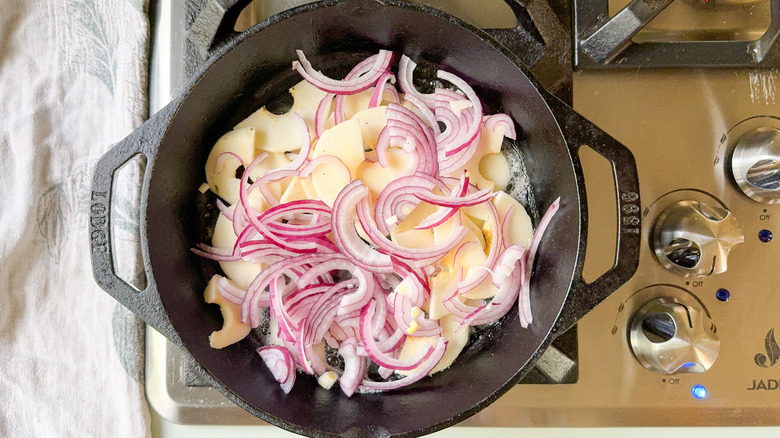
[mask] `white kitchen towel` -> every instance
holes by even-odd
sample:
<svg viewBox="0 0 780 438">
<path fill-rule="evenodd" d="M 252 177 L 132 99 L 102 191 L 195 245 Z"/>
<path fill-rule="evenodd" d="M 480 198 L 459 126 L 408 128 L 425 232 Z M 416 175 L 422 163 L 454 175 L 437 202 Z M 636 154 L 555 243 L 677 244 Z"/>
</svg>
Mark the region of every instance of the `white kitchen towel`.
<svg viewBox="0 0 780 438">
<path fill-rule="evenodd" d="M 139 327 L 116 302 L 97 286 L 91 274 L 87 227 L 87 212 L 92 168 L 99 157 L 141 123 L 147 114 L 146 91 L 149 35 L 148 0 L 0 0 L 0 232 L 0 437 L 141 437 L 150 435 L 149 414 L 142 383 L 143 347 Z M 137 235 L 138 223 L 130 192 L 122 226 L 128 239 Z"/>
</svg>

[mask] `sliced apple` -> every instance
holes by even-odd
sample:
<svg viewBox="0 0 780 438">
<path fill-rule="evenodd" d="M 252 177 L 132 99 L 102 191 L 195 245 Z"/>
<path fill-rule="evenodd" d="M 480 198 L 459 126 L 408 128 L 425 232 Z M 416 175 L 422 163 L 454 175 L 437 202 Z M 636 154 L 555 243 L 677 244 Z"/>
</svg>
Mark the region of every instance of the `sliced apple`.
<svg viewBox="0 0 780 438">
<path fill-rule="evenodd" d="M 255 146 L 256 150 L 269 152 L 282 153 L 301 150 L 300 149 L 304 140 L 300 126 L 292 116 L 292 112 L 281 115 L 274 114 L 262 107 L 237 125 L 234 129 L 239 129 L 247 127 L 251 127 L 255 129 L 256 133 Z"/>
<path fill-rule="evenodd" d="M 340 159 L 347 167 L 352 175 L 355 175 L 357 167 L 364 161 L 365 157 L 363 142 L 359 121 L 356 119 L 351 119 L 325 131 L 317 142 L 311 159 L 324 155 L 332 155 Z"/>
<path fill-rule="evenodd" d="M 327 93 L 317 88 L 305 80 L 303 80 L 292 87 L 289 91 L 293 98 L 293 104 L 288 114 L 292 112 L 296 113 L 302 117 L 306 123 L 312 136 L 314 136 L 315 130 L 315 114 L 320 102 Z"/>
<path fill-rule="evenodd" d="M 223 320 L 223 325 L 221 329 L 213 332 L 209 337 L 210 346 L 216 349 L 220 349 L 233 344 L 245 338 L 251 330 L 251 325 L 241 322 L 241 307 L 225 299 L 219 292 L 217 284 L 219 280 L 224 277 L 215 274 L 208 283 L 204 293 L 204 298 L 205 302 L 219 305 Z"/>
<path fill-rule="evenodd" d="M 252 170 L 249 177 L 253 182 L 264 176 L 271 171 L 287 166 L 291 162 L 284 154 L 271 152 L 268 156 L 257 164 Z"/>
<path fill-rule="evenodd" d="M 490 154 L 500 154 L 501 147 L 504 136 L 496 133 L 488 129 L 482 129 L 479 142 L 473 157 L 462 167 L 470 172 L 470 182 L 475 185 L 480 189 L 494 188 L 495 184 L 489 177 L 481 172 L 480 163 L 483 157 Z M 463 170 L 461 169 L 449 174 L 450 177 L 460 178 Z"/>
<path fill-rule="evenodd" d="M 313 188 L 316 194 L 316 198 L 320 200 L 330 207 L 333 207 L 333 203 L 340 192 L 344 187 L 350 183 L 351 177 L 348 170 L 338 165 L 333 165 L 329 163 L 322 163 L 312 171 L 311 178 Z"/>
<path fill-rule="evenodd" d="M 494 190 L 500 191 L 505 189 L 511 180 L 511 172 L 507 161 L 503 154 L 497 153 L 499 154 L 487 154 L 479 161 L 479 173 L 486 179 L 495 182 Z"/>
<path fill-rule="evenodd" d="M 516 200 L 511 196 L 504 192 L 499 192 L 492 200 L 497 210 L 502 223 L 510 209 L 512 209 L 511 221 L 508 227 L 503 228 L 508 230 L 506 239 L 510 245 L 519 244 L 527 248 L 529 247 L 531 239 L 533 235 L 533 228 L 531 220 L 524 207 Z"/>
<path fill-rule="evenodd" d="M 231 131 L 220 137 L 211 150 L 205 165 L 206 181 L 213 192 L 228 203 L 233 204 L 238 203 L 240 182 L 236 177 L 236 171 L 241 166 L 247 165 L 255 158 L 255 148 L 254 150 L 256 132 L 254 128 L 244 128 Z M 226 155 L 219 158 L 223 153 L 236 155 Z M 240 158 L 240 162 L 235 156 Z"/>
<path fill-rule="evenodd" d="M 418 249 L 424 249 L 433 246 L 434 242 L 433 230 L 429 229 L 418 230 L 417 228 L 399 233 L 391 233 L 391 236 L 394 242 L 403 247 Z"/>
<path fill-rule="evenodd" d="M 412 161 L 411 156 L 399 148 L 389 148 L 387 151 L 388 163 L 388 167 L 382 167 L 378 162 L 364 161 L 358 166 L 355 176 L 363 181 L 370 191 L 375 201 L 380 193 L 389 183 L 402 176 L 413 173 L 410 167 Z"/>
<path fill-rule="evenodd" d="M 452 315 L 441 318 L 440 323 L 443 330 L 442 337 L 448 340 L 447 346 L 443 356 L 438 363 L 429 374 L 433 374 L 443 370 L 451 366 L 460 353 L 467 344 L 469 340 L 469 327 L 459 327 L 459 322 Z M 411 336 L 406 338 L 398 359 L 407 360 L 418 356 L 436 344 L 437 337 L 413 337 Z M 397 371 L 398 374 L 405 375 L 413 373 L 414 369 L 409 371 Z"/>
<path fill-rule="evenodd" d="M 376 144 L 378 136 L 387 124 L 386 112 L 387 106 L 378 106 L 373 108 L 365 109 L 356 113 L 351 119 L 356 119 L 358 122 L 360 127 L 364 145 L 368 148 L 374 148 Z"/>
<path fill-rule="evenodd" d="M 263 268 L 262 264 L 253 264 L 243 260 L 238 260 L 229 262 L 221 261 L 218 263 L 228 278 L 233 281 L 241 288 L 247 289 L 251 283 Z M 234 232 L 232 222 L 221 213 L 217 220 L 212 238 L 212 246 L 224 249 L 232 249 L 237 241 L 237 237 Z"/>
<path fill-rule="evenodd" d="M 350 119 L 359 112 L 368 108 L 369 103 L 375 87 L 370 87 L 370 88 L 361 92 L 352 95 L 346 96 L 343 108 L 344 108 L 344 113 L 345 119 Z"/>
<path fill-rule="evenodd" d="M 468 343 L 471 329 L 467 326 L 460 327 L 459 321 L 452 316 L 441 318 L 440 325 L 443 330 L 442 336 L 449 341 L 443 357 L 430 373 L 431 374 L 441 371 L 451 366 L 462 350 Z"/>
<path fill-rule="evenodd" d="M 461 224 L 467 228 L 477 239 L 483 251 L 486 247 L 486 243 L 480 227 L 476 225 L 472 218 L 467 215 L 462 209 L 460 212 Z"/>
<path fill-rule="evenodd" d="M 296 176 L 291 179 L 291 181 L 280 199 L 280 203 L 285 203 L 298 200 L 316 199 L 316 195 L 311 178 L 303 178 Z"/>
<path fill-rule="evenodd" d="M 437 320 L 451 313 L 444 307 L 443 302 L 444 298 L 453 290 L 455 284 L 458 280 L 457 273 L 451 270 L 447 272 L 443 270 L 436 275 L 429 278 L 429 283 L 431 290 L 431 296 L 428 309 L 430 319 Z"/>
<path fill-rule="evenodd" d="M 498 291 L 498 288 L 492 284 L 493 278 L 489 274 L 480 284 L 475 287 L 463 295 L 469 299 L 485 299 L 494 297 Z"/>
</svg>

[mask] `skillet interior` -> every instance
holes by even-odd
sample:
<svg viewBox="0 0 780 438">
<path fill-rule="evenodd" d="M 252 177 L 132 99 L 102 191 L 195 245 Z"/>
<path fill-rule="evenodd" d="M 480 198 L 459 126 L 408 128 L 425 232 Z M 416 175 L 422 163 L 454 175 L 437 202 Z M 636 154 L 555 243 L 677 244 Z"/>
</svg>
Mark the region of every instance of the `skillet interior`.
<svg viewBox="0 0 780 438">
<path fill-rule="evenodd" d="M 549 342 L 549 333 L 563 305 L 578 266 L 582 217 L 577 185 L 577 172 L 559 127 L 541 95 L 521 69 L 471 28 L 459 21 L 417 5 L 348 1 L 307 7 L 249 30 L 232 49 L 224 53 L 193 85 L 172 120 L 152 165 L 144 224 L 152 275 L 173 325 L 188 350 L 220 382 L 243 407 L 273 423 L 299 433 L 324 435 L 346 433 L 402 434 L 430 432 L 460 420 L 478 411 L 511 387 Z M 541 247 L 532 286 L 533 325 L 528 329 L 520 329 L 515 311 L 485 333 L 447 370 L 405 389 L 385 394 L 360 394 L 347 399 L 337 388 L 329 392 L 318 387 L 315 381 L 299 375 L 292 393 L 284 395 L 255 352 L 256 342 L 251 339 L 219 351 L 208 347 L 208 335 L 222 324 L 217 309 L 202 302 L 202 292 L 208 277 L 201 262 L 188 249 L 198 243 L 197 188 L 203 180 L 203 164 L 214 141 L 225 131 L 301 79 L 289 69 L 297 48 L 305 51 L 315 66 L 330 74 L 343 73 L 359 59 L 381 48 L 388 48 L 454 72 L 469 81 L 489 108 L 509 113 L 519 125 L 523 156 L 539 210 L 529 212 L 536 217 L 559 195 L 563 206 Z"/>
</svg>

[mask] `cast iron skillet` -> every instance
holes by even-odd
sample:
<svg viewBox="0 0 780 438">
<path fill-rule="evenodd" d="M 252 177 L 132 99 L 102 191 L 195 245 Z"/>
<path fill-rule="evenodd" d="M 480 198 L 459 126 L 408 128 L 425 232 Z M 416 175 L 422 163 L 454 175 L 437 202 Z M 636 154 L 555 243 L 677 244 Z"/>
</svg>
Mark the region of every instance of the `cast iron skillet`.
<svg viewBox="0 0 780 438">
<path fill-rule="evenodd" d="M 517 56 L 482 31 L 448 15 L 419 5 L 396 0 L 334 0 L 298 7 L 255 26 L 218 49 L 184 93 L 111 150 L 98 163 L 93 180 L 90 225 L 91 250 L 95 277 L 102 288 L 195 358 L 208 372 L 213 385 L 242 408 L 273 424 L 298 433 L 317 436 L 410 436 L 432 432 L 467 418 L 497 399 L 525 374 L 550 342 L 632 276 L 638 263 L 639 227 L 638 177 L 631 152 L 539 87 Z M 203 303 L 202 293 L 207 279 L 200 260 L 188 250 L 197 243 L 197 208 L 205 158 L 218 136 L 300 79 L 290 68 L 296 49 L 303 49 L 315 66 L 330 74 L 342 74 L 364 56 L 388 48 L 429 65 L 453 71 L 471 83 L 490 110 L 508 112 L 520 128 L 520 147 L 535 200 L 530 213 L 537 221 L 544 209 L 560 196 L 562 208 L 553 221 L 540 248 L 531 287 L 534 322 L 528 329 L 520 329 L 515 311 L 481 334 L 449 369 L 402 390 L 381 394 L 358 394 L 348 399 L 337 388 L 327 392 L 313 380 L 299 375 L 292 393 L 284 395 L 255 352 L 258 342 L 251 338 L 219 351 L 208 347 L 208 334 L 222 326 L 217 308 Z M 587 144 L 612 162 L 617 191 L 620 230 L 615 267 L 594 282 L 586 285 L 581 276 L 586 239 L 587 219 L 585 191 L 577 150 Z M 147 156 L 141 205 L 142 249 L 148 285 L 144 291 L 134 290 L 115 275 L 112 261 L 109 210 L 114 171 L 137 153 Z"/>
</svg>

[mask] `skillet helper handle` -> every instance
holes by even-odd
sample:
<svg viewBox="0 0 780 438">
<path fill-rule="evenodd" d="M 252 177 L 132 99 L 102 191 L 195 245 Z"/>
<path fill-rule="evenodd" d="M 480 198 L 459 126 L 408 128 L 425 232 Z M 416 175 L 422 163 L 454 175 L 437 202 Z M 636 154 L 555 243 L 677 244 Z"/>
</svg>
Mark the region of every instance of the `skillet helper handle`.
<svg viewBox="0 0 780 438">
<path fill-rule="evenodd" d="M 517 25 L 513 28 L 482 29 L 520 58 L 524 65 L 530 69 L 535 65 L 543 58 L 545 51 L 545 41 L 534 23 L 530 14 L 527 8 L 529 2 L 526 0 L 503 0 L 509 6 L 517 21 Z"/>
<path fill-rule="evenodd" d="M 571 37 L 569 29 L 545 0 L 503 0 L 511 9 L 517 20 L 516 28 L 505 29 L 483 29 L 501 44 L 515 54 L 531 72 L 534 77 L 544 89 L 564 100 L 570 99 L 571 92 L 572 58 Z"/>
<path fill-rule="evenodd" d="M 141 198 L 145 199 L 148 192 L 147 182 L 151 171 L 154 157 L 164 132 L 176 109 L 176 101 L 161 110 L 126 138 L 117 144 L 101 157 L 97 164 L 93 175 L 90 196 L 89 225 L 90 249 L 93 274 L 98 285 L 110 295 L 155 329 L 170 339 L 174 336 L 174 331 L 164 310 L 154 282 L 149 274 L 148 257 L 143 253 L 144 270 L 149 280 L 144 290 L 137 290 L 118 276 L 116 272 L 112 234 L 112 220 L 111 212 L 114 180 L 117 170 L 135 156 L 142 153 L 147 159 Z M 141 211 L 142 223 L 144 215 Z"/>
<path fill-rule="evenodd" d="M 242 10 L 250 4 L 252 0 L 204 0 L 201 8 L 198 12 L 195 19 L 187 32 L 187 38 L 188 42 L 200 58 L 205 60 L 216 48 L 227 42 L 239 33 L 234 30 L 236 22 Z"/>
<path fill-rule="evenodd" d="M 639 263 L 639 251 L 641 240 L 641 209 L 636 161 L 630 150 L 565 104 L 554 98 L 548 98 L 548 104 L 559 121 L 573 158 L 579 164 L 578 153 L 580 147 L 588 146 L 611 162 L 614 180 L 617 191 L 617 211 L 618 215 L 617 250 L 613 267 L 591 283 L 586 283 L 583 279 L 580 270 L 573 281 L 569 297 L 553 330 L 555 336 L 563 333 L 632 277 L 636 271 Z M 579 190 L 584 199 L 585 187 Z"/>
</svg>

